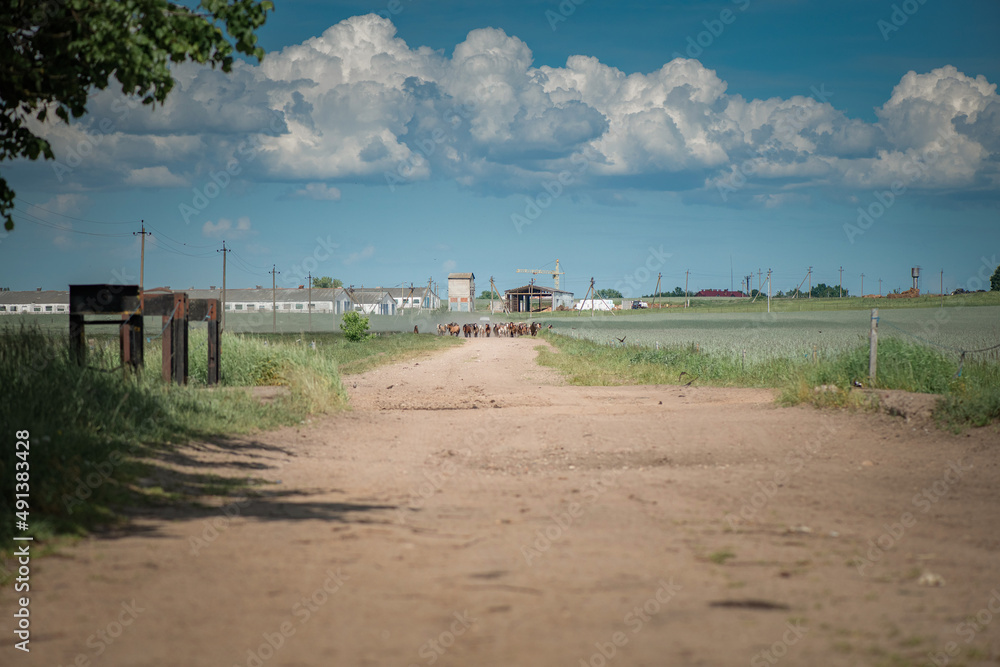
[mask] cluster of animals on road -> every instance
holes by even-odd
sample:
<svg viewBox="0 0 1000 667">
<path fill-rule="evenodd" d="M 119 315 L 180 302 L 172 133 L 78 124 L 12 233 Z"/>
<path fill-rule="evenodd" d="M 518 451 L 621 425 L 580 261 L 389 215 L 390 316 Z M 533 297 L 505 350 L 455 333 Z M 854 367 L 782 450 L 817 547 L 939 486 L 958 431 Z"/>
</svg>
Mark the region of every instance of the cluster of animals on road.
<svg viewBox="0 0 1000 667">
<path fill-rule="evenodd" d="M 542 327 L 538 322 L 526 323 L 518 323 L 512 322 L 491 324 L 487 323 L 461 325 L 455 322 L 447 324 L 439 324 L 437 328 L 439 335 L 451 335 L 457 337 L 464 335 L 464 337 L 512 337 L 526 335 L 535 336 Z"/>
</svg>

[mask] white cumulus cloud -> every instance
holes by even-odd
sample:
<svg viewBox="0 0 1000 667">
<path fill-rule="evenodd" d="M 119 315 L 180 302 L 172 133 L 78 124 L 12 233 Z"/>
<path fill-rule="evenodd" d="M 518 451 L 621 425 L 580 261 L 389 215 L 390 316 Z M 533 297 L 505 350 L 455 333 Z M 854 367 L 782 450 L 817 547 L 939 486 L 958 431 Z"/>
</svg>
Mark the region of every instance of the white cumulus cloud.
<svg viewBox="0 0 1000 667">
<path fill-rule="evenodd" d="M 375 247 L 371 245 L 367 245 L 362 250 L 350 253 L 344 260 L 344 263 L 348 265 L 356 263 L 362 260 L 371 258 L 375 252 Z"/>
<path fill-rule="evenodd" d="M 269 54 L 259 66 L 238 62 L 230 75 L 186 63 L 175 68 L 178 80 L 166 106 L 153 110 L 124 102 L 109 91 L 96 92 L 89 117 L 71 126 L 45 128 L 70 178 L 83 188 L 118 178 L 122 184 L 150 187 L 206 182 L 235 163 L 240 180 L 293 183 L 290 196 L 337 201 L 342 181 L 400 186 L 428 179 L 452 179 L 461 186 L 492 194 L 533 194 L 565 170 L 573 172 L 571 188 L 594 193 L 626 187 L 681 191 L 718 202 L 718 192 L 771 206 L 798 199 L 786 196 L 807 187 L 841 191 L 867 190 L 897 181 L 926 191 L 997 190 L 996 154 L 1000 153 L 1000 101 L 993 83 L 946 66 L 929 72 L 905 74 L 878 110 L 876 123 L 850 118 L 835 106 L 836 97 L 808 92 L 788 98 L 746 99 L 696 59 L 675 58 L 651 73 L 627 73 L 587 55 L 572 55 L 563 67 L 534 66 L 530 45 L 496 27 L 473 30 L 448 56 L 426 47 L 412 47 L 399 38 L 391 21 L 371 14 L 347 18 L 313 38 Z M 67 156 L 86 143 L 86 169 L 76 169 Z M 217 235 L 221 220 L 203 231 Z"/>
<path fill-rule="evenodd" d="M 296 189 L 291 193 L 290 197 L 326 201 L 339 201 L 341 198 L 341 192 L 338 188 L 329 186 L 324 183 L 308 183 L 303 187 Z"/>
<path fill-rule="evenodd" d="M 202 230 L 204 236 L 211 238 L 241 238 L 246 236 L 252 232 L 251 223 L 248 217 L 244 216 L 237 219 L 235 223 L 231 220 L 227 218 L 220 218 L 217 222 L 207 221 L 204 224 Z"/>
</svg>

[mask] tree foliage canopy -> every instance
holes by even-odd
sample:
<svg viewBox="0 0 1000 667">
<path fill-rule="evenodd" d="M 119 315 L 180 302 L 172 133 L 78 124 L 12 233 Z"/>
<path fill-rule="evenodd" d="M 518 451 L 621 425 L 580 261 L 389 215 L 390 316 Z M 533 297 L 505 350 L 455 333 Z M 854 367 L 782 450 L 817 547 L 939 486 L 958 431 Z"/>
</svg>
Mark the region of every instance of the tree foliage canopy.
<svg viewBox="0 0 1000 667">
<path fill-rule="evenodd" d="M 30 118 L 45 123 L 51 113 L 64 122 L 84 115 L 91 91 L 106 89 L 115 79 L 125 95 L 139 97 L 144 105 L 163 104 L 174 84 L 170 64 L 191 61 L 230 71 L 236 52 L 261 60 L 265 51 L 256 45 L 256 30 L 265 23 L 268 11 L 274 10 L 271 0 L 201 0 L 195 9 L 164 0 L 10 0 L 0 8 L 0 25 L 4 39 L 0 40 L 0 162 L 21 157 L 55 159 L 50 143 L 29 128 Z M 0 214 L 8 231 L 14 228 L 10 214 L 16 193 L 0 177 Z"/>
<path fill-rule="evenodd" d="M 313 287 L 322 288 L 337 288 L 343 286 L 342 280 L 333 278 L 328 276 L 323 276 L 313 280 L 312 285 Z"/>
<path fill-rule="evenodd" d="M 1000 265 L 998 265 L 990 280 L 991 287 L 991 291 L 1000 291 Z"/>
</svg>

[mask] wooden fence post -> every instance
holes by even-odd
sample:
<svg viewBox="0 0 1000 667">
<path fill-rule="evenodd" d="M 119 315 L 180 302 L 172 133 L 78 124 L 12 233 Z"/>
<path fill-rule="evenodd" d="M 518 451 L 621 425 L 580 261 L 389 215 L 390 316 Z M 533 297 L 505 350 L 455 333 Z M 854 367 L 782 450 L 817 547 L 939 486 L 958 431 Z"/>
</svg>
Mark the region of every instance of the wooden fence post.
<svg viewBox="0 0 1000 667">
<path fill-rule="evenodd" d="M 871 314 L 870 341 L 869 376 L 869 381 L 873 386 L 876 380 L 877 362 L 878 332 L 878 308 L 873 308 Z"/>
</svg>

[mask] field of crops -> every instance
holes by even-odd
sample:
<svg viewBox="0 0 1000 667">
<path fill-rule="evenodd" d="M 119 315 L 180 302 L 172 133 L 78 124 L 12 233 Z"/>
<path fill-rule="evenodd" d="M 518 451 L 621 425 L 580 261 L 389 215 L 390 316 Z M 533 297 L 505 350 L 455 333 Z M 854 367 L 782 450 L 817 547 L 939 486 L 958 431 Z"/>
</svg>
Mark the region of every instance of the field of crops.
<svg viewBox="0 0 1000 667">
<path fill-rule="evenodd" d="M 756 314 L 683 312 L 591 317 L 551 318 L 552 332 L 616 346 L 660 347 L 682 345 L 698 346 L 701 351 L 741 358 L 745 351 L 747 361 L 760 361 L 776 358 L 794 358 L 811 359 L 814 352 L 821 359 L 868 342 L 870 327 L 870 310 Z M 940 347 L 943 352 L 958 355 L 960 350 L 975 350 L 1000 344 L 1000 306 L 969 308 L 884 309 L 880 311 L 879 337 L 893 337 Z M 999 358 L 995 350 L 990 359 Z"/>
<path fill-rule="evenodd" d="M 660 347 L 682 345 L 696 346 L 702 351 L 755 361 L 778 358 L 793 359 L 822 359 L 867 343 L 870 326 L 870 310 L 820 310 L 808 312 L 747 313 L 741 312 L 710 313 L 700 309 L 674 309 L 664 312 L 628 311 L 591 317 L 589 313 L 566 314 L 536 313 L 534 319 L 553 326 L 552 332 L 616 346 Z M 986 348 L 1000 343 L 1000 306 L 961 307 L 880 308 L 879 337 L 893 337 L 934 346 L 957 357 L 959 351 Z M 493 323 L 526 317 L 522 314 L 517 316 L 422 311 L 418 313 L 369 317 L 372 332 L 411 332 L 416 325 L 421 333 L 434 333 L 437 322 L 472 322 L 488 317 Z M 340 315 L 316 313 L 312 315 L 278 313 L 276 332 L 298 335 L 308 343 L 321 333 L 339 333 Z M 271 333 L 272 315 L 261 313 L 227 314 L 226 330 L 232 333 Z M 68 317 L 47 315 L 24 315 L 0 318 L 0 327 L 23 322 L 58 334 L 68 331 Z M 146 337 L 155 342 L 163 328 L 159 318 L 145 318 Z M 88 326 L 88 335 L 115 334 L 115 326 Z M 974 357 L 999 359 L 998 353 Z M 200 323 L 192 323 L 192 330 L 205 326 Z"/>
</svg>

